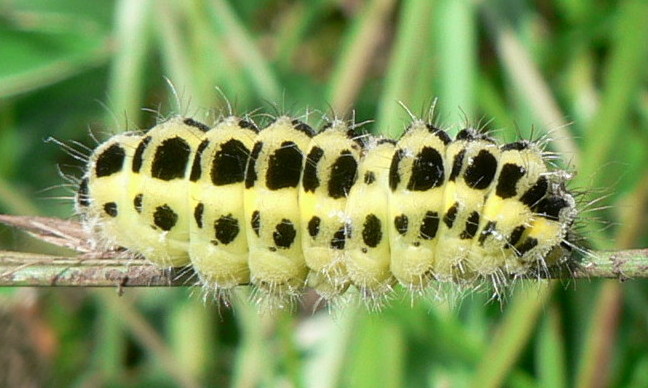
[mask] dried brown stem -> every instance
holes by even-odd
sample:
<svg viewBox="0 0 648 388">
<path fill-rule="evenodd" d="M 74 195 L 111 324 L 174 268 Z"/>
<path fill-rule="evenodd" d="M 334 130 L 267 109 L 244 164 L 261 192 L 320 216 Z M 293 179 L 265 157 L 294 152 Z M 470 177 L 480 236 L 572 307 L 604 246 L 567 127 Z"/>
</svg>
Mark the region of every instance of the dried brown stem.
<svg viewBox="0 0 648 388">
<path fill-rule="evenodd" d="M 141 259 L 96 258 L 90 259 L 79 257 L 61 257 L 9 251 L 0 251 L 0 286 L 45 286 L 116 287 L 135 287 L 178 286 L 194 284 L 190 279 L 192 274 L 191 270 L 173 269 L 163 269 L 155 266 Z"/>
<path fill-rule="evenodd" d="M 114 251 L 104 253 L 92 251 L 91 246 L 84 237 L 84 233 L 78 223 L 62 220 L 38 217 L 23 217 L 0 215 L 0 221 L 26 231 L 35 237 L 45 241 L 77 250 L 84 253 L 76 257 L 63 257 L 11 251 L 0 251 L 0 286 L 34 286 L 129 287 L 184 286 L 196 284 L 196 278 L 191 270 L 186 268 L 164 269 L 155 266 L 142 259 L 127 257 Z M 551 271 L 541 276 L 548 278 L 610 278 L 622 280 L 637 278 L 648 278 L 648 249 L 590 252 L 582 262 L 568 270 Z"/>
</svg>

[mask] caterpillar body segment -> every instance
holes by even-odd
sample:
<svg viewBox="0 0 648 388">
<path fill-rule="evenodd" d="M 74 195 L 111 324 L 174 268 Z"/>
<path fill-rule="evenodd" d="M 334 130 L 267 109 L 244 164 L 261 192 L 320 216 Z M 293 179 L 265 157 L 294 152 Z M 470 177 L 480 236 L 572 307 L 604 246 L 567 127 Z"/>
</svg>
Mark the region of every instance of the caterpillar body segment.
<svg viewBox="0 0 648 388">
<path fill-rule="evenodd" d="M 302 237 L 301 216 L 299 202 L 299 188 L 304 157 L 314 132 L 309 126 L 300 121 L 281 116 L 265 129 L 261 130 L 255 140 L 247 166 L 245 177 L 244 207 L 249 248 L 249 267 L 252 284 L 272 295 L 287 296 L 297 295 L 303 286 L 307 274 L 307 270 L 302 249 Z"/>
<path fill-rule="evenodd" d="M 523 239 L 523 234 L 529 226 L 533 216 L 532 205 L 547 191 L 542 188 L 546 171 L 541 152 L 526 142 L 507 144 L 501 148 L 500 169 L 495 187 L 489 194 L 484 205 L 482 219 L 477 238 L 473 240 L 471 254 L 467 261 L 467 270 L 484 275 L 496 275 L 505 263 L 508 257 L 515 256 L 516 260 L 509 260 L 511 265 L 518 266 L 517 254 Z"/>
<path fill-rule="evenodd" d="M 345 265 L 346 245 L 348 225 L 346 210 L 347 198 L 357 179 L 358 168 L 362 147 L 355 134 L 342 120 L 334 120 L 315 136 L 311 140 L 305 156 L 299 195 L 299 205 L 301 214 L 302 238 L 302 248 L 306 264 L 310 271 L 307 283 L 327 299 L 343 292 L 349 285 Z"/>
<path fill-rule="evenodd" d="M 348 230 L 346 246 L 345 264 L 349 279 L 363 294 L 373 299 L 387 294 L 392 288 L 396 281 L 390 270 L 391 253 L 390 249 L 389 230 L 390 222 L 388 205 L 389 195 L 388 183 L 390 167 L 395 148 L 395 142 L 388 139 L 378 139 L 367 145 L 366 150 L 360 161 L 356 183 L 351 189 L 346 204 L 346 215 L 348 222 Z"/>
<path fill-rule="evenodd" d="M 475 272 L 469 268 L 465 268 L 464 264 L 468 258 L 472 247 L 473 240 L 479 228 L 482 211 L 486 197 L 491 190 L 498 172 L 499 148 L 493 139 L 480 133 L 473 129 L 464 129 L 458 133 L 455 140 L 447 147 L 445 168 L 449 175 L 444 192 L 443 216 L 439 225 L 439 238 L 443 243 L 436 246 L 436 260 L 434 273 L 436 280 L 449 281 L 470 278 L 475 276 Z"/>
<path fill-rule="evenodd" d="M 533 215 L 519 243 L 515 245 L 515 259 L 513 255 L 509 256 L 504 266 L 506 270 L 515 275 L 525 275 L 530 269 L 545 270 L 550 266 L 559 264 L 563 259 L 569 255 L 571 248 L 569 244 L 564 244 L 577 214 L 576 203 L 572 195 L 565 191 L 563 178 L 549 172 L 546 176 L 548 181 L 547 190 L 544 196 L 532 206 Z M 533 268 L 539 265 L 542 268 Z"/>
<path fill-rule="evenodd" d="M 133 179 L 125 191 L 126 202 L 130 199 L 131 207 L 138 213 L 137 236 L 133 238 L 132 250 L 150 259 L 155 263 L 167 266 L 182 266 L 191 263 L 188 252 L 190 235 L 189 230 L 191 215 L 188 179 L 192 166 L 192 162 L 203 135 L 209 128 L 191 119 L 175 117 L 155 127 L 143 136 L 135 150 L 130 175 Z"/>
<path fill-rule="evenodd" d="M 249 255 L 243 197 L 246 166 L 258 131 L 256 125 L 250 121 L 230 116 L 205 133 L 195 155 L 189 180 L 191 209 L 189 255 L 193 266 L 203 282 L 216 289 L 227 289 L 250 282 Z"/>
<path fill-rule="evenodd" d="M 390 270 L 397 280 L 407 288 L 420 289 L 426 286 L 434 277 L 439 224 L 443 213 L 444 188 L 448 177 L 444 160 L 446 149 L 451 140 L 445 132 L 420 120 L 415 120 L 398 141 L 390 166 L 389 177 L 389 204 L 391 259 Z"/>
<path fill-rule="evenodd" d="M 130 228 L 138 222 L 137 212 L 125 210 L 133 207 L 133 203 L 122 192 L 128 189 L 130 185 L 137 185 L 138 177 L 134 177 L 129 171 L 135 151 L 142 137 L 134 134 L 124 134 L 115 136 L 99 146 L 91 156 L 87 167 L 86 174 L 82 179 L 76 197 L 76 210 L 85 222 L 86 227 L 93 233 L 98 236 L 98 240 L 107 246 L 118 246 L 131 247 L 135 243 Z"/>
<path fill-rule="evenodd" d="M 547 171 L 541 150 L 535 144 L 525 141 L 507 144 L 501 147 L 500 170 L 495 189 L 491 191 L 484 206 L 482 223 L 478 232 L 478 238 L 474 239 L 468 266 L 477 269 L 477 273 L 483 276 L 501 277 L 502 273 L 516 275 L 528 272 L 529 266 L 545 255 L 554 246 L 558 240 L 562 241 L 565 235 L 561 230 L 553 229 L 554 235 L 542 242 L 534 237 L 535 234 L 543 234 L 551 229 L 548 217 L 571 213 L 575 206 L 572 195 L 564 193 L 560 194 L 557 189 L 560 185 L 552 184 L 553 175 Z M 562 201 L 554 201 L 557 195 Z"/>
</svg>

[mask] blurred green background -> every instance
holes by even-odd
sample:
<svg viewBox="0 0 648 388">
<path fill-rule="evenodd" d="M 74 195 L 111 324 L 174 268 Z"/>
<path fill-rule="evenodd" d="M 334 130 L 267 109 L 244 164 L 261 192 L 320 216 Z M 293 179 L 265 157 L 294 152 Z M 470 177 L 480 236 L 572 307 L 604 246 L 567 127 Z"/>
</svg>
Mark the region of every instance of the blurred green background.
<svg viewBox="0 0 648 388">
<path fill-rule="evenodd" d="M 642 0 L 612 1 L 563 0 L 549 1 L 388 0 L 232 1 L 221 0 L 23 1 L 1 0 L 0 5 L 0 213 L 71 217 L 71 202 L 58 171 L 80 175 L 80 165 L 56 144 L 44 142 L 48 137 L 95 146 L 91 134 L 102 139 L 120 130 L 151 127 L 157 114 L 184 113 L 209 122 L 208 111 L 228 109 L 224 94 L 239 114 L 259 108 L 261 112 L 303 114 L 307 109 L 344 115 L 354 109 L 356 121 L 375 120 L 363 128 L 397 137 L 409 120 L 399 102 L 423 116 L 437 97 L 436 120 L 452 132 L 467 124 L 487 123 L 504 139 L 551 132 L 553 147 L 578 172 L 572 187 L 583 194 L 582 231 L 595 249 L 648 247 L 645 218 L 648 192 L 648 3 Z M 0 289 L 0 385 L 72 387 L 454 387 L 485 386 L 532 387 L 648 386 L 648 281 L 617 282 L 593 280 L 519 285 L 503 303 L 489 301 L 489 294 L 470 295 L 460 304 L 398 294 L 387 309 L 376 314 L 355 306 L 314 312 L 308 299 L 300 311 L 260 317 L 253 306 L 239 300 L 232 309 L 201 299 L 199 289 L 128 289 L 121 298 L 115 290 L 51 289 Z M 51 253 L 56 251 L 10 229 L 1 228 L 1 248 Z M 312 114 L 311 122 L 318 125 L 320 114 Z M 176 98 L 165 78 L 175 86 Z"/>
</svg>

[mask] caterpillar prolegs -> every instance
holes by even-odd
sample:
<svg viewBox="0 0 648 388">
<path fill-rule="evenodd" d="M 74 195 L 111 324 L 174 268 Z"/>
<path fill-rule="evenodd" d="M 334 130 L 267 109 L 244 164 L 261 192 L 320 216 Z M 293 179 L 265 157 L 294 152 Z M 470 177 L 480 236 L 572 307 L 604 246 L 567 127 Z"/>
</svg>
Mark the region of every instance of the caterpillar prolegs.
<svg viewBox="0 0 648 388">
<path fill-rule="evenodd" d="M 228 116 L 211 128 L 190 118 L 174 117 L 145 132 L 116 135 L 99 146 L 92 154 L 78 190 L 76 206 L 86 225 L 103 241 L 122 246 L 161 266 L 192 266 L 207 289 L 225 290 L 243 284 L 252 284 L 261 294 L 275 298 L 295 297 L 307 286 L 315 288 L 326 300 L 342 294 L 351 286 L 374 298 L 386 294 L 398 283 L 413 291 L 426 289 L 432 281 L 463 285 L 485 280 L 495 281 L 498 285 L 569 259 L 568 234 L 577 214 L 574 196 L 565 188 L 569 174 L 548 164 L 540 143 L 526 140 L 503 144 L 473 128 L 462 129 L 453 140 L 445 131 L 423 120 L 415 119 L 398 141 L 359 133 L 353 125 L 335 118 L 317 132 L 302 121 L 282 115 L 260 130 L 251 119 Z"/>
</svg>

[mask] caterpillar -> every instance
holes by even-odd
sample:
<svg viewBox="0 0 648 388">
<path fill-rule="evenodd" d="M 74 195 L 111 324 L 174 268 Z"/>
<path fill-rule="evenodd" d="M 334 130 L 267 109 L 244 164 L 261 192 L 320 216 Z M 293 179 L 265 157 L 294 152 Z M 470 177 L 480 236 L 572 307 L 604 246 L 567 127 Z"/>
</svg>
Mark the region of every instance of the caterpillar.
<svg viewBox="0 0 648 388">
<path fill-rule="evenodd" d="M 521 140 L 504 144 L 474 128 L 463 129 L 452 139 L 445 131 L 422 119 L 414 119 L 398 141 L 357 132 L 355 125 L 339 119 L 330 120 L 318 133 L 304 122 L 284 115 L 277 117 L 261 130 L 249 117 L 224 116 L 212 128 L 189 117 L 172 117 L 146 132 L 115 135 L 94 149 L 77 190 L 75 207 L 87 228 L 101 241 L 123 247 L 162 267 L 192 266 L 206 288 L 222 292 L 249 283 L 263 296 L 283 300 L 297 297 L 305 287 L 312 287 L 326 300 L 341 296 L 352 286 L 371 299 L 385 297 L 397 283 L 414 292 L 426 289 L 435 283 L 465 286 L 488 280 L 498 288 L 511 280 L 571 260 L 570 232 L 578 213 L 574 197 L 566 188 L 571 174 L 548 163 L 540 141 Z"/>
</svg>

